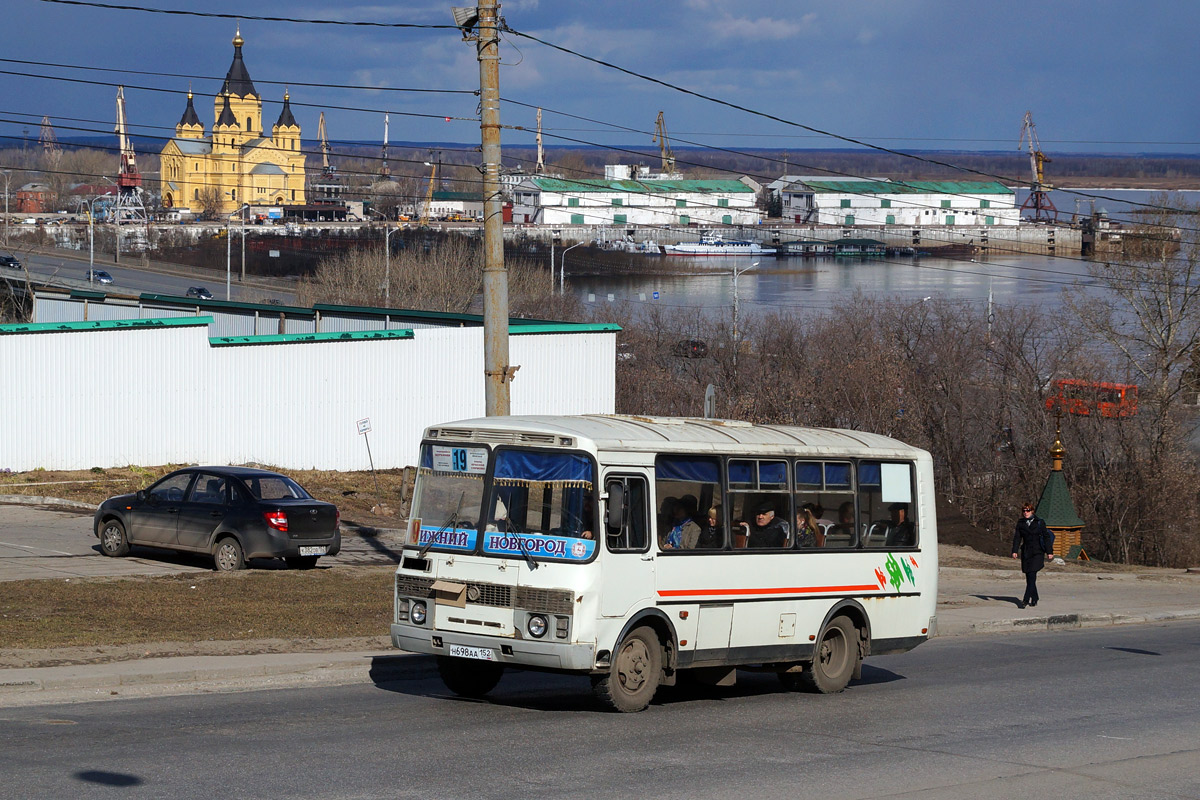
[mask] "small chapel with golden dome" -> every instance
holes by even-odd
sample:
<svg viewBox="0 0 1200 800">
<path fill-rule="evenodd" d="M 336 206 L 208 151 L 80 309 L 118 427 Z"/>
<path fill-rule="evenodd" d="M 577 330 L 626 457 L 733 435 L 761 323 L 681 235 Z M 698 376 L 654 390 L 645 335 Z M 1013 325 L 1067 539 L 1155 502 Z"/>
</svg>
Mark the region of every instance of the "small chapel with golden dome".
<svg viewBox="0 0 1200 800">
<path fill-rule="evenodd" d="M 195 213 L 215 206 L 222 215 L 235 212 L 245 203 L 255 206 L 278 206 L 305 203 L 305 158 L 301 145 L 301 130 L 292 113 L 288 93 L 284 93 L 282 110 L 268 137 L 264 136 L 262 99 L 256 90 L 243 60 L 242 49 L 244 42 L 239 28 L 233 40 L 234 51 L 233 60 L 221 89 L 214 99 L 214 125 L 209 136 L 196 112 L 190 88 L 184 114 L 176 127 L 175 136 L 168 141 L 161 152 L 162 202 L 167 208 L 189 208 Z"/>
</svg>

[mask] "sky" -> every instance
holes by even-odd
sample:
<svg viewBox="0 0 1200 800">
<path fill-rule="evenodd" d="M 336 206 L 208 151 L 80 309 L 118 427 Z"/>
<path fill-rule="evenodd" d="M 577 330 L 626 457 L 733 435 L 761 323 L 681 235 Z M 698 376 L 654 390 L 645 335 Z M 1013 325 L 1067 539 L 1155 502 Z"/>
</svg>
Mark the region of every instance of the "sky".
<svg viewBox="0 0 1200 800">
<path fill-rule="evenodd" d="M 1032 111 L 1043 152 L 1200 153 L 1200 113 L 1195 78 L 1200 71 L 1200 3 L 1193 0 L 1013 0 L 988 4 L 923 0 L 845 0 L 820 2 L 751 0 L 511 0 L 500 9 L 510 29 L 501 46 L 501 123 L 530 129 L 503 131 L 505 145 L 532 145 L 536 106 L 542 106 L 546 148 L 576 144 L 631 145 L 650 151 L 657 113 L 662 110 L 673 144 L 751 148 L 839 148 L 853 145 L 801 126 L 898 150 L 1017 150 L 1024 112 Z M 0 0 L 6 35 L 0 71 L 0 148 L 37 137 L 42 116 L 52 119 L 59 139 L 112 131 L 116 83 L 123 83 L 132 132 L 144 136 L 170 136 L 184 109 L 189 82 L 205 127 L 213 125 L 213 98 L 233 58 L 232 38 L 240 24 L 245 63 L 265 103 L 264 122 L 276 120 L 285 86 L 306 139 L 316 138 L 318 113 L 324 111 L 330 140 L 382 141 L 384 112 L 390 112 L 390 141 L 479 143 L 475 49 L 453 29 L 358 26 L 207 18 L 73 5 L 43 0 Z M 113 0 L 142 8 L 392 24 L 450 25 L 450 4 L 403 1 L 373 5 L 298 2 Z M 520 33 L 705 96 L 698 97 L 590 62 Z M 105 73 L 96 68 L 123 69 L 142 74 Z"/>
</svg>

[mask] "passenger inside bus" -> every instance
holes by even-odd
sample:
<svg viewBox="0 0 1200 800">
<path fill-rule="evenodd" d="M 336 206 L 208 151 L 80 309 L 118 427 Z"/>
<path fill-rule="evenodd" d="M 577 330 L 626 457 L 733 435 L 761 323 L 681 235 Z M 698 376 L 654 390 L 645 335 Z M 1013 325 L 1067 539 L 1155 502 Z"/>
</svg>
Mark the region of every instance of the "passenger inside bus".
<svg viewBox="0 0 1200 800">
<path fill-rule="evenodd" d="M 890 506 L 891 521 L 884 544 L 888 547 L 908 547 L 916 544 L 915 527 L 913 523 L 907 519 L 908 505 L 903 503 L 895 503 Z"/>
<path fill-rule="evenodd" d="M 701 526 L 702 530 L 697 545 L 698 549 L 717 549 L 723 547 L 722 516 L 722 508 L 718 505 L 709 508 L 704 522 Z"/>
<path fill-rule="evenodd" d="M 855 523 L 855 510 L 853 501 L 845 501 L 838 506 L 838 522 L 832 527 L 828 529 L 826 537 L 826 546 L 843 548 L 856 546 Z"/>
<path fill-rule="evenodd" d="M 768 500 L 763 500 L 755 508 L 755 513 L 752 523 L 742 523 L 748 539 L 746 547 L 751 548 L 782 548 L 788 546 L 789 530 L 787 523 L 776 516 L 774 504 Z"/>
<path fill-rule="evenodd" d="M 698 545 L 702 530 L 694 518 L 696 513 L 696 498 L 691 495 L 684 495 L 675 503 L 671 512 L 672 516 L 672 523 L 663 544 L 663 549 L 695 549 Z"/>
<path fill-rule="evenodd" d="M 805 503 L 797 515 L 796 524 L 796 542 L 798 547 L 803 548 L 824 547 L 825 535 L 817 520 L 817 507 L 810 503 Z"/>
</svg>

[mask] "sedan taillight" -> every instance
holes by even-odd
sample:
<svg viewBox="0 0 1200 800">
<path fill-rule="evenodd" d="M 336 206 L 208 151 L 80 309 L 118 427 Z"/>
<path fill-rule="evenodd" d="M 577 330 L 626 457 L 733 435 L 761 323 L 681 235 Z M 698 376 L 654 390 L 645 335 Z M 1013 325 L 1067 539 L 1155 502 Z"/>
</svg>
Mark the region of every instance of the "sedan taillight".
<svg viewBox="0 0 1200 800">
<path fill-rule="evenodd" d="M 284 532 L 288 532 L 288 521 L 285 511 L 275 510 L 269 511 L 263 513 L 263 517 L 268 526 L 279 531 Z"/>
</svg>

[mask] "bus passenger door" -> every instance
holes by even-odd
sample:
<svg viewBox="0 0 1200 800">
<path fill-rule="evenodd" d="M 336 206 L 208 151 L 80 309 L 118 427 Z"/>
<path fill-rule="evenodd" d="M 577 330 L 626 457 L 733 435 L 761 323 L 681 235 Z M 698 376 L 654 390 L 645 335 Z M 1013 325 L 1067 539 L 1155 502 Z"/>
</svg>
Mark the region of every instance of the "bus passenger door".
<svg viewBox="0 0 1200 800">
<path fill-rule="evenodd" d="M 604 532 L 606 551 L 603 555 L 603 571 L 601 583 L 601 614 L 606 617 L 623 617 L 636 607 L 654 604 L 655 577 L 649 519 L 648 478 L 642 474 L 610 472 L 605 475 L 604 485 L 607 496 Z M 621 495 L 620 525 L 613 526 L 617 516 L 613 512 L 613 500 L 616 495 Z"/>
</svg>

